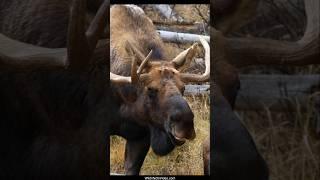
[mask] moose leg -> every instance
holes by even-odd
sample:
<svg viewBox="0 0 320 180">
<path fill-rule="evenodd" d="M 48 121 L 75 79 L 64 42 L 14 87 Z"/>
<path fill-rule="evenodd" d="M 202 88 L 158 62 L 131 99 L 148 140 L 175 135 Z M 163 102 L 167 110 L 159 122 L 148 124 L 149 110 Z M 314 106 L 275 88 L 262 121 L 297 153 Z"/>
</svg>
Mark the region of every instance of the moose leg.
<svg viewBox="0 0 320 180">
<path fill-rule="evenodd" d="M 148 136 L 138 140 L 127 140 L 125 150 L 125 171 L 126 175 L 139 175 L 140 170 L 150 146 L 150 137 Z"/>
<path fill-rule="evenodd" d="M 208 136 L 208 139 L 207 137 L 203 143 L 203 157 L 204 171 L 204 175 L 210 175 L 210 139 Z"/>
<path fill-rule="evenodd" d="M 222 94 L 219 87 L 215 86 L 213 102 L 213 122 L 214 142 L 215 140 L 214 146 L 211 150 L 213 157 L 212 164 L 214 177 L 218 180 L 268 180 L 269 176 L 268 168 L 266 162 L 258 151 L 252 138 L 248 131 L 237 116 L 233 112 L 230 104 Z"/>
</svg>

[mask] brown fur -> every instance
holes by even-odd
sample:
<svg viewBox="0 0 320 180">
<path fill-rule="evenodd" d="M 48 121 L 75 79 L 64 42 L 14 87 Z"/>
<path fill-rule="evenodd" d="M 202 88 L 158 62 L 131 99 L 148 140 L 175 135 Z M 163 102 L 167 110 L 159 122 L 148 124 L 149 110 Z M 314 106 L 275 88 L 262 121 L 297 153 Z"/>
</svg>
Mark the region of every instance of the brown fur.
<svg viewBox="0 0 320 180">
<path fill-rule="evenodd" d="M 111 56 L 110 71 L 120 75 L 129 75 L 131 67 L 131 58 L 132 54 L 128 53 L 127 46 L 128 40 L 134 46 L 138 48 L 144 55 L 147 55 L 151 49 L 154 49 L 153 58 L 158 58 L 165 59 L 166 55 L 164 53 L 163 49 L 164 45 L 161 39 L 157 33 L 155 28 L 150 19 L 146 16 L 141 15 L 133 13 L 125 7 L 120 5 L 115 5 L 111 8 L 110 19 L 110 26 Z"/>
<path fill-rule="evenodd" d="M 61 48 L 66 47 L 68 19 L 69 19 L 69 10 L 72 0 L 0 0 L 0 33 L 1 33 L 9 37 L 14 37 L 14 39 L 31 44 L 52 48 Z M 88 14 L 95 13 L 102 2 L 102 0 L 87 0 Z M 91 18 L 88 16 L 87 26 L 89 23 Z"/>
<path fill-rule="evenodd" d="M 68 18 L 69 12 L 69 0 L 45 0 L 47 1 L 39 0 L 14 0 L 9 4 L 8 4 L 0 10 L 0 16 L 3 16 L 0 20 L 1 27 L 0 28 L 0 32 L 10 37 L 14 37 L 18 40 L 24 42 L 41 46 L 53 47 L 53 48 L 60 47 L 65 47 L 66 43 Z M 52 34 L 56 34 L 56 36 L 52 36 Z"/>
</svg>

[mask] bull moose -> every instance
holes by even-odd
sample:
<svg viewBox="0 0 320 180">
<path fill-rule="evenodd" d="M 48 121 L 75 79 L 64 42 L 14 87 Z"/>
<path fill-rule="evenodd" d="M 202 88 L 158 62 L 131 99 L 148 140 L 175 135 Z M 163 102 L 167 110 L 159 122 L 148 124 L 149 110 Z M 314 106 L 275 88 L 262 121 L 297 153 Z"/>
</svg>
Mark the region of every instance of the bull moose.
<svg viewBox="0 0 320 180">
<path fill-rule="evenodd" d="M 205 50 L 205 58 L 206 70 L 202 75 L 196 74 L 183 73 L 179 71 L 186 63 L 190 62 L 195 55 L 197 43 L 179 54 L 173 59 L 169 58 L 164 49 L 164 44 L 156 31 L 155 27 L 152 22 L 144 13 L 140 7 L 133 5 L 113 5 L 110 11 L 110 35 L 111 61 L 110 65 L 113 93 L 112 97 L 118 113 L 117 121 L 112 121 L 110 126 L 111 134 L 122 136 L 127 140 L 125 152 L 125 168 L 126 174 L 138 174 L 150 145 L 156 154 L 161 155 L 165 155 L 172 151 L 176 145 L 182 145 L 186 140 L 195 138 L 194 122 L 193 121 L 194 115 L 187 102 L 183 97 L 184 88 L 184 84 L 190 82 L 202 82 L 209 81 L 210 69 L 210 48 L 208 43 L 200 36 L 200 40 Z"/>
</svg>

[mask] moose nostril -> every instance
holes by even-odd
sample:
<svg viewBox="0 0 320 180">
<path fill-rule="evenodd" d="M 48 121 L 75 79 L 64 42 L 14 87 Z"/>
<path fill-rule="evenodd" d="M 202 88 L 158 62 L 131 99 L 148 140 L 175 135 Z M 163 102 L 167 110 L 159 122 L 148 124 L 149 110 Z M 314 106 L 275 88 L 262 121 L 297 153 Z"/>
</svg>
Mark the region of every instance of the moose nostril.
<svg viewBox="0 0 320 180">
<path fill-rule="evenodd" d="M 178 126 L 184 129 L 190 129 L 194 127 L 194 123 L 193 120 L 194 116 L 193 113 L 188 113 L 177 111 L 176 112 L 171 114 L 170 117 L 170 121 L 172 125 Z"/>
</svg>

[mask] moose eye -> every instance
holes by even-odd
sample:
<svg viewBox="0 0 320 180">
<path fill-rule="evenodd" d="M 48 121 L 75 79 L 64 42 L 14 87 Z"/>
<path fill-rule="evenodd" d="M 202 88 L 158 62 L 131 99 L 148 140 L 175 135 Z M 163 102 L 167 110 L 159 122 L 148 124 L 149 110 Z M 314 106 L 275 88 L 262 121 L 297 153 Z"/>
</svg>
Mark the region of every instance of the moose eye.
<svg viewBox="0 0 320 180">
<path fill-rule="evenodd" d="M 156 88 L 148 87 L 148 96 L 151 98 L 156 98 L 158 91 Z"/>
</svg>

